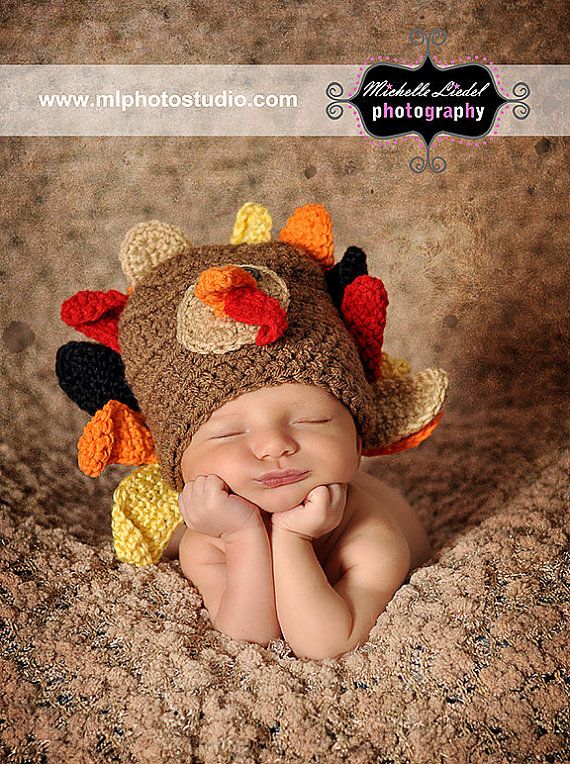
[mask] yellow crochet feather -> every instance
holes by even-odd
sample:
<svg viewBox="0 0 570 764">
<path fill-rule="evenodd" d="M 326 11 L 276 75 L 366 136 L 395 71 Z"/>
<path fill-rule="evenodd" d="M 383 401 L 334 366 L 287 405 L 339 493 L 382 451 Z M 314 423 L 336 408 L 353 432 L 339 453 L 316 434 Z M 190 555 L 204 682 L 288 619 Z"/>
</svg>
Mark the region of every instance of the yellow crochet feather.
<svg viewBox="0 0 570 764">
<path fill-rule="evenodd" d="M 178 504 L 178 494 L 163 481 L 158 463 L 143 466 L 135 470 L 120 482 L 113 494 L 112 521 L 113 540 L 116 556 L 120 561 L 140 566 L 158 563 L 174 531 L 184 522 Z"/>
<path fill-rule="evenodd" d="M 246 203 L 240 209 L 237 214 L 232 235 L 230 239 L 230 244 L 235 245 L 242 243 L 255 244 L 270 241 L 271 237 L 272 218 L 267 208 L 261 205 L 253 203 Z"/>
</svg>

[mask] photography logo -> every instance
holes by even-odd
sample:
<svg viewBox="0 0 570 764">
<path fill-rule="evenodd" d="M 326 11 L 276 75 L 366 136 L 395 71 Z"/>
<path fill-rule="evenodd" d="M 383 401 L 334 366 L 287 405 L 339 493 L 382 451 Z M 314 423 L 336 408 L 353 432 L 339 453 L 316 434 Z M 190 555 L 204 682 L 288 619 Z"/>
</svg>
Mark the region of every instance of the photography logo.
<svg viewBox="0 0 570 764">
<path fill-rule="evenodd" d="M 442 173 L 448 165 L 442 156 L 432 156 L 432 144 L 442 136 L 451 136 L 475 141 L 486 138 L 492 132 L 501 111 L 512 106 L 512 113 L 518 119 L 527 119 L 531 108 L 523 101 L 531 93 L 527 83 L 517 82 L 508 93 L 504 87 L 498 87 L 492 69 L 483 63 L 465 63 L 440 67 L 431 59 L 431 47 L 443 45 L 448 33 L 439 29 L 434 30 L 427 36 L 420 28 L 410 31 L 411 45 L 426 45 L 424 61 L 418 66 L 408 66 L 397 63 L 372 63 L 359 73 L 356 87 L 347 98 L 342 98 L 343 89 L 339 82 L 330 82 L 325 91 L 331 100 L 326 109 L 327 117 L 336 120 L 344 114 L 343 102 L 355 113 L 360 133 L 382 141 L 413 135 L 425 145 L 426 155 L 413 157 L 408 164 L 413 172 L 421 173 L 428 167 L 434 173 Z"/>
</svg>

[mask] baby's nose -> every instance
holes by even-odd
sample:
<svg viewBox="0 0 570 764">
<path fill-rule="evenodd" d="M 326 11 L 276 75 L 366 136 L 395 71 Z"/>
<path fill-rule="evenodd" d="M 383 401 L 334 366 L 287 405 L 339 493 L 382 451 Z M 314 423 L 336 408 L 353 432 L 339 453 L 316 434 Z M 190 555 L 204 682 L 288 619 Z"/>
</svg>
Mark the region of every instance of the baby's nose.
<svg viewBox="0 0 570 764">
<path fill-rule="evenodd" d="M 276 458 L 294 452 L 298 447 L 296 442 L 290 433 L 281 428 L 276 428 L 260 432 L 255 433 L 253 437 L 253 449 L 259 458 L 264 458 L 271 457 Z"/>
</svg>

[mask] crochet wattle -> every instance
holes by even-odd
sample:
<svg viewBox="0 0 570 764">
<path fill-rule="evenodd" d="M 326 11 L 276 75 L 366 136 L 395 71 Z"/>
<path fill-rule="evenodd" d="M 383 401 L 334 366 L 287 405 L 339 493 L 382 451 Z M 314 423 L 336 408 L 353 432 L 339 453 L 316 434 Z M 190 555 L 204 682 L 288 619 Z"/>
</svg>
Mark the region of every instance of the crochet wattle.
<svg viewBox="0 0 570 764">
<path fill-rule="evenodd" d="M 225 316 L 241 323 L 260 326 L 255 341 L 258 346 L 273 342 L 281 336 L 287 327 L 286 313 L 276 300 L 257 288 L 256 280 L 251 274 L 252 269 L 243 269 L 228 265 L 226 268 L 211 268 L 204 272 L 198 280 L 195 291 L 196 297 L 213 309 L 215 315 L 219 317 Z"/>
</svg>

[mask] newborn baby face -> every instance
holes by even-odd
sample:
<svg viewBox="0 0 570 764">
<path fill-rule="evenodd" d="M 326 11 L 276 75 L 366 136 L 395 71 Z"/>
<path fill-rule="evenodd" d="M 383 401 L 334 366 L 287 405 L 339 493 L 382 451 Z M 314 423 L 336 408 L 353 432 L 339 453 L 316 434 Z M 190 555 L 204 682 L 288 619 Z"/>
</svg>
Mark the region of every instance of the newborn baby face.
<svg viewBox="0 0 570 764">
<path fill-rule="evenodd" d="M 198 475 L 216 474 L 228 484 L 232 492 L 251 501 L 268 513 L 285 511 L 299 505 L 315 486 L 351 482 L 359 467 L 362 443 L 350 411 L 330 393 L 316 386 L 301 384 L 283 384 L 240 395 L 217 409 L 197 431 L 184 452 L 181 463 L 181 470 L 185 482 L 193 481 Z M 263 474 L 280 470 L 297 470 L 308 473 L 298 482 L 271 487 L 258 480 Z"/>
</svg>

